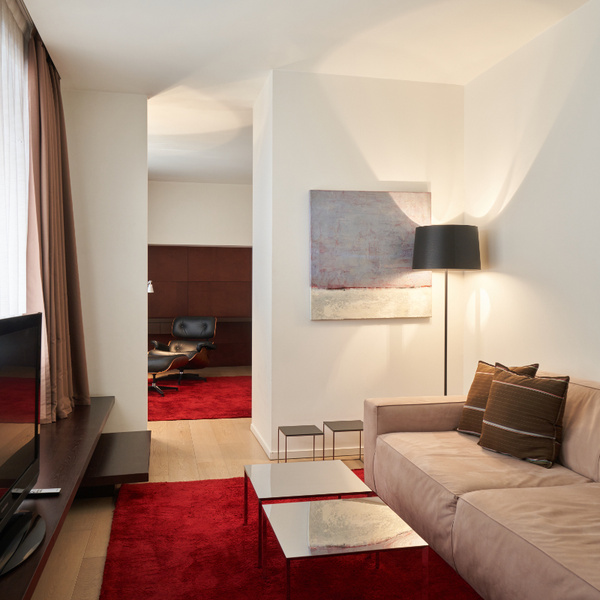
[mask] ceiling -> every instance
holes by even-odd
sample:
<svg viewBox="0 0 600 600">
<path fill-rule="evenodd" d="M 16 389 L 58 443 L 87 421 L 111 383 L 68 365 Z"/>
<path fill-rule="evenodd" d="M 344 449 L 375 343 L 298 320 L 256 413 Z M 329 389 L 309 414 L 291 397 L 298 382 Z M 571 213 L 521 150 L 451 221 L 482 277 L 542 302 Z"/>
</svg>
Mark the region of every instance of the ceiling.
<svg viewBox="0 0 600 600">
<path fill-rule="evenodd" d="M 252 105 L 270 70 L 277 69 L 464 85 L 582 5 L 589 0 L 41 0 L 24 0 L 67 88 L 144 94 L 148 96 L 149 172 L 150 180 L 226 183 L 250 183 L 252 175 Z"/>
</svg>

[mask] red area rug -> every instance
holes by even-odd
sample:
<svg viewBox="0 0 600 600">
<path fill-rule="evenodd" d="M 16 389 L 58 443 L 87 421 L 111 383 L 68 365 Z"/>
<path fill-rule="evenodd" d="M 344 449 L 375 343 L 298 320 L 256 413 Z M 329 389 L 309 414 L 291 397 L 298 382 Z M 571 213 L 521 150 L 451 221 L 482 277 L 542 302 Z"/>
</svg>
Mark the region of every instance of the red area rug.
<svg viewBox="0 0 600 600">
<path fill-rule="evenodd" d="M 257 568 L 256 498 L 251 495 L 248 525 L 243 525 L 243 478 L 175 483 L 153 483 L 122 486 L 115 510 L 100 600 L 135 598 L 150 600 L 200 599 L 205 600 L 285 600 L 285 560 L 272 533 L 268 533 L 264 568 Z M 293 561 L 291 600 L 330 600 L 337 597 L 347 600 L 439 598 L 473 600 L 480 597 L 445 563 L 430 550 L 428 583 L 424 583 L 420 549 L 383 552 L 380 556 L 380 568 L 376 570 L 374 557 L 366 555 L 323 558 Z"/>
<path fill-rule="evenodd" d="M 209 377 L 206 382 L 193 380 L 189 381 L 183 380 L 178 391 L 166 390 L 164 398 L 154 391 L 148 391 L 148 421 L 189 420 L 229 418 L 243 418 L 251 416 L 251 376 L 234 376 L 232 377 Z M 173 381 L 163 380 L 164 385 L 175 385 Z M 159 387 L 162 380 L 158 380 Z"/>
</svg>

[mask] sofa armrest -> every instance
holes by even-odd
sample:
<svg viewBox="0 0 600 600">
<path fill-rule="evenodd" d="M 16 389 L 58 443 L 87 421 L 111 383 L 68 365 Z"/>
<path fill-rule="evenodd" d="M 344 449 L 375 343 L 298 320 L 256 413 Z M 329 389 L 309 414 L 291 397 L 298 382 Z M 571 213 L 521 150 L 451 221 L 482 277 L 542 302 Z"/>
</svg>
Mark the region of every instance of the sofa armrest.
<svg viewBox="0 0 600 600">
<path fill-rule="evenodd" d="M 466 398 L 463 394 L 452 396 L 427 396 L 367 399 L 364 403 L 364 454 L 365 480 L 368 485 L 373 488 L 373 467 L 377 435 L 395 432 L 422 431 L 449 431 L 457 428 Z"/>
</svg>

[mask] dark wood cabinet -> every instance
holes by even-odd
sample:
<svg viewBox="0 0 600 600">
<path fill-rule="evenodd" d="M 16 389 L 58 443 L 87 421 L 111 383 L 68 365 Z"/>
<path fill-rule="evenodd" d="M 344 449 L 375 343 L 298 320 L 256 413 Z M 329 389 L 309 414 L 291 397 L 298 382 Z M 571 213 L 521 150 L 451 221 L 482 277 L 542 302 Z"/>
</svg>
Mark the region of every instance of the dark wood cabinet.
<svg viewBox="0 0 600 600">
<path fill-rule="evenodd" d="M 252 265 L 252 248 L 149 245 L 148 250 L 148 279 L 153 282 L 154 293 L 148 294 L 149 342 L 154 339 L 164 342 L 169 340 L 172 319 L 178 316 L 216 316 L 218 320 L 216 339 L 217 350 L 211 353 L 211 366 L 246 366 L 251 364 Z"/>
</svg>

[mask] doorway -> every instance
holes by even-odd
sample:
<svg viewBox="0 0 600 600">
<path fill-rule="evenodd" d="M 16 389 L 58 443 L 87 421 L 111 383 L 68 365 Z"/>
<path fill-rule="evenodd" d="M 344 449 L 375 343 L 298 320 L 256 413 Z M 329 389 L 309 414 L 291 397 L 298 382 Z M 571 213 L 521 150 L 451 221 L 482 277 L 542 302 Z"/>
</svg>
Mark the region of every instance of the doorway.
<svg viewBox="0 0 600 600">
<path fill-rule="evenodd" d="M 171 339 L 171 325 L 176 316 L 213 316 L 217 318 L 216 343 L 217 349 L 211 352 L 210 367 L 249 367 L 251 363 L 252 307 L 252 248 L 246 247 L 148 245 L 148 277 L 152 282 L 154 292 L 148 295 L 148 349 L 151 349 L 151 339 L 166 343 Z"/>
</svg>

